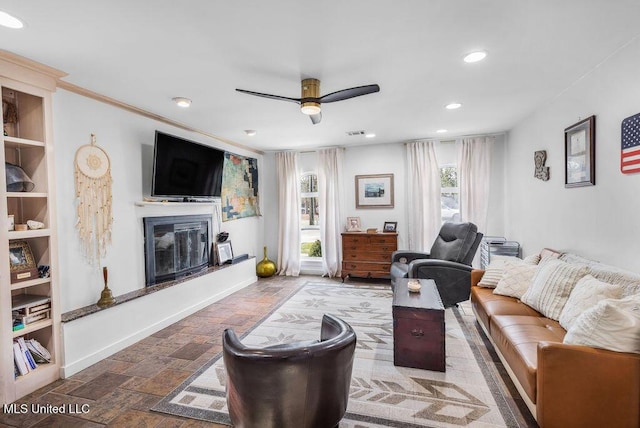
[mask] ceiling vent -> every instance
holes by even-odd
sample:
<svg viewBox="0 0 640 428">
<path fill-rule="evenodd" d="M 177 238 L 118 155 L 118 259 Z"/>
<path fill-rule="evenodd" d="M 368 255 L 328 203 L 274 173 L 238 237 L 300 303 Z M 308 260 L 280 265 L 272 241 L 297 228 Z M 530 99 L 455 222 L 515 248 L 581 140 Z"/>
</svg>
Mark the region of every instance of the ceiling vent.
<svg viewBox="0 0 640 428">
<path fill-rule="evenodd" d="M 357 131 L 349 131 L 345 133 L 349 136 L 360 136 L 365 135 L 365 131 L 363 130 L 359 130 Z"/>
</svg>

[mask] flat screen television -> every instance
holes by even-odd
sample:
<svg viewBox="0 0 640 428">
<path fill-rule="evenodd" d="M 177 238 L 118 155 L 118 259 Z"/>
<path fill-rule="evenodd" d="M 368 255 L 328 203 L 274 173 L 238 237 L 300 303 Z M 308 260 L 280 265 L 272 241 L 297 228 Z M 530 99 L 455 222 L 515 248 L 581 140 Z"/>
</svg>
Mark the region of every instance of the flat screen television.
<svg viewBox="0 0 640 428">
<path fill-rule="evenodd" d="M 152 186 L 151 196 L 158 197 L 180 198 L 187 200 L 199 198 L 208 199 L 215 197 L 220 197 L 224 157 L 224 151 L 208 146 L 167 134 L 156 130 L 155 137 Z"/>
</svg>

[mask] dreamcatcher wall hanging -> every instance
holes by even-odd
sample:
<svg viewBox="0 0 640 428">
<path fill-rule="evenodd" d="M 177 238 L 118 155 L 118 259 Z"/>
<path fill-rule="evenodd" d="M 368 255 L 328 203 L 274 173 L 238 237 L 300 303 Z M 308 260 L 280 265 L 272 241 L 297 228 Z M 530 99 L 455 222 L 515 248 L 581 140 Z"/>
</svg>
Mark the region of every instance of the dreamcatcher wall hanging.
<svg viewBox="0 0 640 428">
<path fill-rule="evenodd" d="M 76 227 L 79 233 L 82 250 L 90 264 L 99 263 L 101 257 L 105 256 L 107 247 L 111 242 L 112 210 L 112 182 L 109 157 L 103 149 L 96 145 L 96 136 L 91 133 L 91 143 L 78 148 L 75 155 L 75 184 L 77 203 L 77 220 Z"/>
</svg>

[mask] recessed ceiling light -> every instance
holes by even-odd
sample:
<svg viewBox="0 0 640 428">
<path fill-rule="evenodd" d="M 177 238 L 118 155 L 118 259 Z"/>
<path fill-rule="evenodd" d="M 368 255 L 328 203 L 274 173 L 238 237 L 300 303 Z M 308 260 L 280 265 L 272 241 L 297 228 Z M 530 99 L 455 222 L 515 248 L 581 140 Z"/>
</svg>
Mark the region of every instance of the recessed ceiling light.
<svg viewBox="0 0 640 428">
<path fill-rule="evenodd" d="M 364 135 L 366 136 L 364 137 L 369 138 L 373 138 L 377 135 L 374 133 L 368 133 Z"/>
<path fill-rule="evenodd" d="M 0 11 L 0 25 L 1 25 L 8 28 L 17 29 L 23 28 L 24 26 L 23 22 L 19 19 L 3 11 Z"/>
<path fill-rule="evenodd" d="M 255 136 L 257 133 L 257 131 L 255 130 L 244 130 L 245 134 L 248 136 Z"/>
<path fill-rule="evenodd" d="M 182 97 L 176 97 L 172 99 L 179 107 L 186 108 L 190 106 L 192 102 L 192 100 L 188 98 Z"/>
<path fill-rule="evenodd" d="M 449 131 L 445 129 L 444 129 L 440 129 L 435 132 L 440 133 L 445 133 Z"/>
<path fill-rule="evenodd" d="M 483 60 L 487 56 L 487 52 L 485 51 L 474 51 L 464 56 L 463 60 L 467 63 L 474 63 Z"/>
<path fill-rule="evenodd" d="M 445 106 L 446 109 L 450 109 L 451 110 L 460 108 L 462 105 L 463 104 L 459 103 L 453 102 L 455 103 L 451 103 Z"/>
</svg>

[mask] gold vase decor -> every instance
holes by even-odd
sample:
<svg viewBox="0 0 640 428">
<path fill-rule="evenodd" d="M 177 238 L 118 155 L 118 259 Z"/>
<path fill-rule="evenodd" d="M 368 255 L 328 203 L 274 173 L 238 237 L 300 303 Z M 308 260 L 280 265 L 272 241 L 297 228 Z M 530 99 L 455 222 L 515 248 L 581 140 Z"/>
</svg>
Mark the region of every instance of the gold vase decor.
<svg viewBox="0 0 640 428">
<path fill-rule="evenodd" d="M 264 246 L 264 256 L 263 260 L 259 262 L 256 266 L 256 272 L 258 277 L 265 278 L 269 277 L 274 275 L 276 271 L 276 264 L 272 261 L 268 259 L 267 254 L 267 248 L 268 247 Z"/>
</svg>

